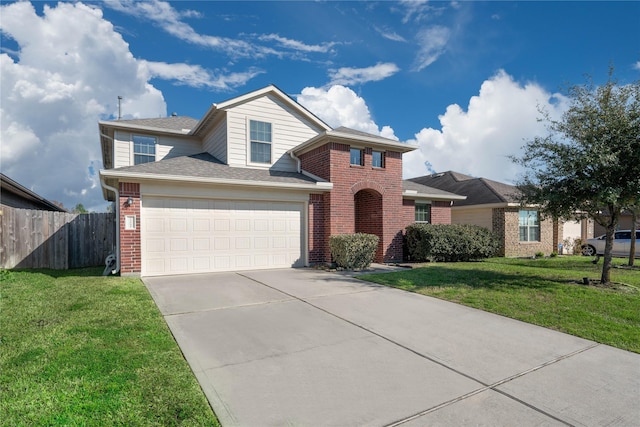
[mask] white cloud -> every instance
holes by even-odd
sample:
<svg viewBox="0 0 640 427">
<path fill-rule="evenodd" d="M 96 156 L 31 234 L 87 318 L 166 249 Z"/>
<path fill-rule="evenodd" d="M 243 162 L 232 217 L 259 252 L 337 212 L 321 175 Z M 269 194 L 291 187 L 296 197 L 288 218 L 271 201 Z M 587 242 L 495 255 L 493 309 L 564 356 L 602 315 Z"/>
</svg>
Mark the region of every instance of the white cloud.
<svg viewBox="0 0 640 427">
<path fill-rule="evenodd" d="M 640 61 L 636 62 L 633 66 L 633 68 L 640 71 Z"/>
<path fill-rule="evenodd" d="M 402 42 L 406 42 L 406 39 L 391 29 L 385 28 L 374 27 L 374 28 L 382 37 L 392 41 Z"/>
<path fill-rule="evenodd" d="M 335 85 L 327 89 L 311 87 L 307 87 L 302 90 L 301 94 L 297 96 L 297 101 L 319 117 L 333 128 L 343 126 L 369 133 L 397 140 L 392 128 L 388 126 L 384 126 L 381 130 L 372 118 L 369 110 L 364 100 L 349 88 L 339 85 Z"/>
<path fill-rule="evenodd" d="M 182 20 L 183 18 L 196 17 L 200 16 L 198 12 L 190 11 L 180 13 L 167 2 L 161 1 L 107 0 L 104 4 L 113 9 L 128 14 L 137 18 L 151 21 L 168 33 L 186 42 L 223 51 L 232 56 L 260 56 L 276 52 L 271 49 L 255 46 L 245 41 L 235 39 L 199 34 L 191 26 Z"/>
<path fill-rule="evenodd" d="M 414 70 L 416 71 L 420 71 L 436 61 L 446 50 L 447 44 L 451 34 L 450 30 L 448 28 L 441 26 L 434 26 L 422 30 L 415 36 L 420 46 L 416 56 Z"/>
<path fill-rule="evenodd" d="M 336 43 L 334 42 L 328 42 L 317 45 L 309 45 L 299 41 L 282 37 L 276 34 L 260 35 L 258 39 L 262 41 L 275 41 L 281 46 L 290 49 L 303 52 L 325 53 L 330 52 L 332 48 Z"/>
<path fill-rule="evenodd" d="M 210 71 L 198 65 L 193 65 L 181 63 L 175 63 L 171 64 L 164 62 L 156 62 L 141 60 L 140 63 L 141 70 L 145 75 L 147 79 L 156 78 L 160 78 L 166 80 L 174 80 L 180 85 L 185 85 L 197 88 L 204 88 L 224 91 L 243 85 L 256 76 L 265 72 L 256 68 L 252 68 L 245 72 L 237 72 L 224 75 L 215 75 Z"/>
<path fill-rule="evenodd" d="M 403 155 L 404 174 L 406 178 L 429 174 L 424 162 L 428 162 L 437 173 L 452 170 L 475 176 L 484 177 L 504 182 L 514 182 L 520 173 L 519 167 L 508 159 L 508 155 L 518 155 L 526 141 L 537 135 L 544 135 L 544 124 L 538 121 L 541 115 L 539 109 L 546 109 L 553 118 L 558 118 L 567 107 L 567 99 L 559 94 L 551 94 L 535 83 L 520 84 L 505 72 L 501 71 L 481 84 L 479 95 L 471 98 L 466 111 L 456 104 L 450 105 L 440 117 L 441 129 L 424 128 L 417 133 L 415 139 L 406 141 L 420 146 L 419 150 Z"/>
<path fill-rule="evenodd" d="M 157 117 L 166 114 L 166 105 L 161 93 L 147 82 L 137 60 L 132 55 L 127 44 L 97 8 L 78 3 L 61 3 L 53 7 L 44 4 L 42 17 L 38 15 L 30 3 L 19 2 L 0 6 L 0 29 L 5 36 L 14 40 L 20 48 L 10 56 L 6 53 L 0 54 L 1 93 L 0 98 L 1 112 L 2 172 L 46 198 L 63 202 L 69 208 L 80 202 L 87 206 L 103 205 L 101 192 L 98 187 L 96 170 L 102 167 L 96 121 L 117 112 L 117 95 L 124 95 L 123 112 L 130 117 Z"/>
<path fill-rule="evenodd" d="M 399 69 L 397 65 L 393 63 L 379 63 L 374 66 L 362 68 L 350 68 L 344 67 L 337 70 L 332 70 L 330 73 L 331 80 L 330 85 L 351 85 L 360 84 L 372 81 L 379 81 L 391 76 L 399 71 Z"/>
<path fill-rule="evenodd" d="M 428 0 L 401 0 L 400 4 L 404 9 L 404 16 L 402 22 L 406 24 L 412 19 L 418 21 L 422 20 L 427 14 L 427 13 L 431 8 L 428 3 Z"/>
</svg>

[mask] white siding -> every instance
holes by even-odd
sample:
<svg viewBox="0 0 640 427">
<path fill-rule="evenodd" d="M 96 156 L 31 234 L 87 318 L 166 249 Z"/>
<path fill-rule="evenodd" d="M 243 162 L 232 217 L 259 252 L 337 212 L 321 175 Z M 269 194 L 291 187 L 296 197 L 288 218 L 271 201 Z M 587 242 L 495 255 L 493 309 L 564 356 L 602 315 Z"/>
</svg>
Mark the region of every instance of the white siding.
<svg viewBox="0 0 640 427">
<path fill-rule="evenodd" d="M 115 145 L 114 168 L 129 166 L 134 165 L 133 148 L 133 144 L 132 139 L 134 134 L 137 135 L 154 136 L 157 140 L 156 151 L 156 161 L 169 158 L 200 153 L 204 151 L 200 142 L 196 140 L 180 137 L 176 137 L 164 135 L 155 135 L 151 133 L 144 133 L 140 132 L 134 133 L 115 131 Z"/>
<path fill-rule="evenodd" d="M 131 133 L 116 131 L 114 140 L 114 168 L 129 166 L 133 163 L 132 156 L 131 137 Z"/>
<path fill-rule="evenodd" d="M 204 151 L 209 153 L 225 164 L 227 161 L 227 123 L 226 119 L 216 125 L 212 132 L 205 137 L 203 144 Z"/>
<path fill-rule="evenodd" d="M 459 208 L 452 208 L 452 224 L 463 224 L 478 225 L 491 230 L 493 229 L 492 218 L 492 208 L 471 208 L 467 209 Z"/>
<path fill-rule="evenodd" d="M 200 142 L 196 140 L 170 136 L 162 135 L 157 137 L 156 156 L 156 160 L 161 160 L 166 158 L 170 158 L 200 153 L 204 151 Z"/>
<path fill-rule="evenodd" d="M 273 163 L 270 169 L 291 171 L 295 171 L 298 164 L 285 153 L 290 149 L 317 135 L 321 131 L 297 114 L 286 105 L 279 101 L 277 97 L 271 95 L 267 95 L 229 109 L 227 114 L 228 144 L 228 155 L 227 162 L 230 166 L 245 167 L 254 167 L 249 163 L 247 145 L 247 119 L 262 121 L 272 123 L 272 156 Z"/>
</svg>

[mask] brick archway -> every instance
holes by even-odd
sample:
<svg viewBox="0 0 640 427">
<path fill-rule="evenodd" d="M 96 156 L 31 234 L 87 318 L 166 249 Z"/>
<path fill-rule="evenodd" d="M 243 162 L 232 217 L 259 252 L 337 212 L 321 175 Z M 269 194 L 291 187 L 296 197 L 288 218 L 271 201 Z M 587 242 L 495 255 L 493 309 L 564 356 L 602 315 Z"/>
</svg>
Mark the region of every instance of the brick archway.
<svg viewBox="0 0 640 427">
<path fill-rule="evenodd" d="M 380 239 L 374 260 L 377 262 L 383 262 L 384 258 L 383 233 L 384 229 L 383 216 L 383 199 L 381 193 L 371 188 L 358 190 L 354 195 L 354 205 L 355 233 L 364 233 L 377 235 Z"/>
</svg>

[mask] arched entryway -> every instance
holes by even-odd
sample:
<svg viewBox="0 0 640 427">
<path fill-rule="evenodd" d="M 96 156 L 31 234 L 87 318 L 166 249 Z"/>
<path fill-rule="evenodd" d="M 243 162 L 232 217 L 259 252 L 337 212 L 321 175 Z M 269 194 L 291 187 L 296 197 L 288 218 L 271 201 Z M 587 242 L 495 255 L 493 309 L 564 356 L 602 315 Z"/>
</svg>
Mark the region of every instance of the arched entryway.
<svg viewBox="0 0 640 427">
<path fill-rule="evenodd" d="M 364 233 L 377 235 L 380 238 L 374 261 L 378 262 L 382 262 L 384 258 L 383 242 L 382 196 L 378 191 L 371 189 L 364 189 L 359 191 L 354 195 L 355 219 L 355 233 Z"/>
</svg>

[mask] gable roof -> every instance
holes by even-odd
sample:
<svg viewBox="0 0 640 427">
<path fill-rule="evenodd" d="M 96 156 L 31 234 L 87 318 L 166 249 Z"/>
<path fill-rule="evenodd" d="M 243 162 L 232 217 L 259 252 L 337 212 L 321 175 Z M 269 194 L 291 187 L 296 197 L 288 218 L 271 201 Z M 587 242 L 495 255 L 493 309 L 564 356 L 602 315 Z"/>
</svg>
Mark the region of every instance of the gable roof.
<svg viewBox="0 0 640 427">
<path fill-rule="evenodd" d="M 275 96 L 281 101 L 288 106 L 303 118 L 310 122 L 321 129 L 330 130 L 331 127 L 292 98 L 273 84 L 265 87 L 231 99 L 212 105 L 202 118 L 192 130 L 191 134 L 195 135 L 204 130 L 220 113 L 238 105 L 269 94 Z"/>
<path fill-rule="evenodd" d="M 403 153 L 415 150 L 419 147 L 406 143 L 399 142 L 395 140 L 345 127 L 344 126 L 333 129 L 327 130 L 299 145 L 291 149 L 297 156 L 329 142 L 334 142 L 343 143 L 351 145 L 355 142 L 360 142 L 364 144 L 385 150 L 390 150 Z"/>
<path fill-rule="evenodd" d="M 58 206 L 15 181 L 0 172 L 0 188 L 2 195 L 0 202 L 7 206 L 26 209 L 35 209 L 52 211 L 67 212 L 67 210 Z"/>
<path fill-rule="evenodd" d="M 99 175 L 111 179 L 127 178 L 135 181 L 146 180 L 194 182 L 233 185 L 247 185 L 259 187 L 271 187 L 309 189 L 317 191 L 326 191 L 331 190 L 332 184 L 324 181 L 315 179 L 301 173 L 248 168 L 230 167 L 208 153 L 201 153 L 193 155 L 182 156 L 136 165 L 107 170 L 101 170 Z"/>
<path fill-rule="evenodd" d="M 466 196 L 463 196 L 439 189 L 420 184 L 409 180 L 403 180 L 402 183 L 403 193 L 403 197 L 411 199 L 424 199 L 433 200 L 456 201 L 461 201 L 466 199 Z"/>
<path fill-rule="evenodd" d="M 517 197 L 518 191 L 515 186 L 484 178 L 478 178 L 452 171 L 434 174 L 410 179 L 412 182 L 467 196 L 466 200 L 460 202 L 455 205 L 459 206 L 482 205 L 489 204 L 520 205 Z"/>
</svg>

